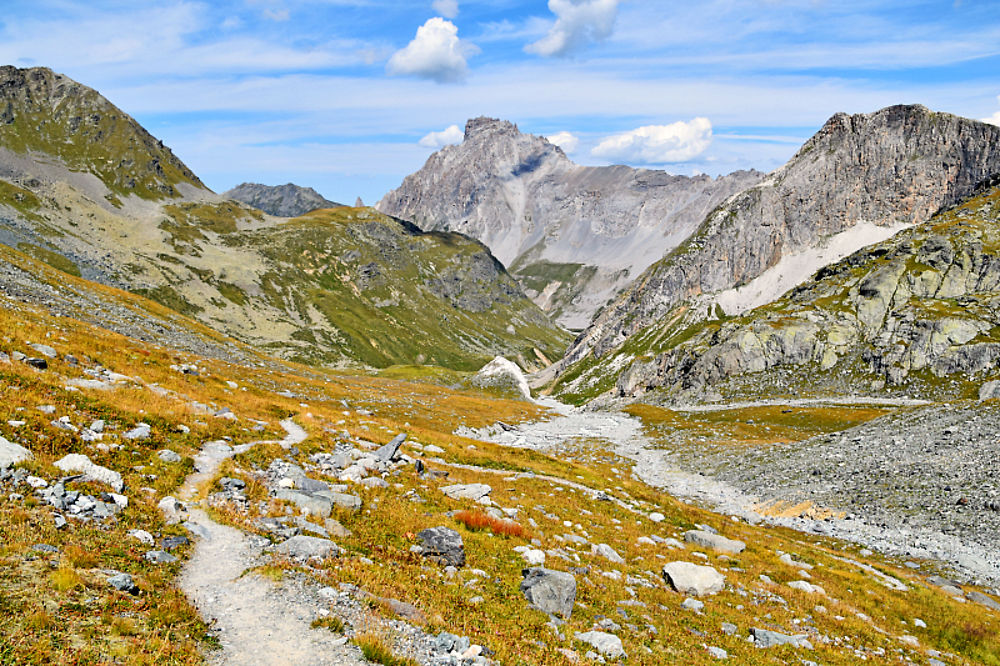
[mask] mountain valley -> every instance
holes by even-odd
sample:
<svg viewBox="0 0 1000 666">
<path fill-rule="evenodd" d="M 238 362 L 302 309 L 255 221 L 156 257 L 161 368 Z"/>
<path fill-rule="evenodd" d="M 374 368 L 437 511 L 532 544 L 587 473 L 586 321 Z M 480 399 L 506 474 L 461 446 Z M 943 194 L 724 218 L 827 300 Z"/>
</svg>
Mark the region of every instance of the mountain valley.
<svg viewBox="0 0 1000 666">
<path fill-rule="evenodd" d="M 246 184 L 216 195 L 166 146 L 96 91 L 46 68 L 0 70 L 0 663 L 274 663 L 405 666 L 618 664 L 1000 664 L 1000 489 L 997 485 L 1000 411 L 1000 127 L 910 105 L 832 118 L 784 166 L 766 175 L 749 169 L 714 178 L 623 166 L 579 167 L 552 143 L 496 118 L 471 119 L 460 144 L 443 148 L 372 208 L 342 206 L 305 187 Z"/>
</svg>

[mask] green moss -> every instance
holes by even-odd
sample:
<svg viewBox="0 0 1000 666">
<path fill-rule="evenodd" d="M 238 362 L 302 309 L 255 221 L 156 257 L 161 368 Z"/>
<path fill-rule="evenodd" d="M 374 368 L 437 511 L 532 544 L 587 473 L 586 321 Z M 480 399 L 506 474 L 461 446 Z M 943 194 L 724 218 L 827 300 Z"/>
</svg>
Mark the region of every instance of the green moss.
<svg viewBox="0 0 1000 666">
<path fill-rule="evenodd" d="M 38 221 L 42 219 L 36 211 L 42 206 L 41 202 L 34 193 L 30 191 L 13 184 L 6 181 L 0 180 L 0 205 L 5 205 L 12 208 L 28 219 Z"/>
<path fill-rule="evenodd" d="M 217 281 L 215 285 L 221 295 L 230 301 L 238 305 L 243 306 L 247 304 L 247 297 L 245 292 L 237 285 L 223 281 Z"/>
<path fill-rule="evenodd" d="M 156 288 L 137 289 L 133 291 L 138 294 L 185 315 L 196 315 L 203 311 L 203 308 L 187 301 L 180 293 L 170 286 L 164 285 Z"/>
<path fill-rule="evenodd" d="M 55 268 L 69 274 L 77 277 L 81 276 L 80 268 L 70 260 L 62 255 L 48 249 L 27 243 L 18 243 L 18 249 L 26 254 Z"/>
</svg>

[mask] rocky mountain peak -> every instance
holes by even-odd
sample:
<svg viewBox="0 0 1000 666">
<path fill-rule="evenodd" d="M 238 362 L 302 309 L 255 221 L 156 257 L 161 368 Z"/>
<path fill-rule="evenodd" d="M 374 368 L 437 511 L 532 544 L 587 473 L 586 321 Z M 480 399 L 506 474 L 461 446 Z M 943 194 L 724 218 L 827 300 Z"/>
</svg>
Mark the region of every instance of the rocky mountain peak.
<svg viewBox="0 0 1000 666">
<path fill-rule="evenodd" d="M 465 127 L 465 140 L 493 140 L 500 136 L 517 136 L 521 135 L 517 125 L 509 121 L 482 116 L 468 120 Z"/>
<path fill-rule="evenodd" d="M 223 193 L 223 196 L 243 202 L 269 214 L 281 217 L 296 217 L 317 209 L 340 207 L 344 205 L 326 199 L 312 188 L 299 186 L 292 183 L 276 186 L 270 186 L 257 183 L 243 183 Z"/>
</svg>

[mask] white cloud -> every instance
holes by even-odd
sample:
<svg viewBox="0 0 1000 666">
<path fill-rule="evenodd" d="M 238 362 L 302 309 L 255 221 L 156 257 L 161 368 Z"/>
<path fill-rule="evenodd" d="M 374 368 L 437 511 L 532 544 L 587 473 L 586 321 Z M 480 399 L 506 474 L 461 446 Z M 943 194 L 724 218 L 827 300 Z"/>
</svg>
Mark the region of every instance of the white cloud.
<svg viewBox="0 0 1000 666">
<path fill-rule="evenodd" d="M 708 118 L 698 117 L 689 122 L 680 121 L 669 125 L 658 125 L 644 126 L 631 131 L 604 139 L 599 145 L 592 150 L 592 155 L 609 160 L 647 164 L 661 164 L 687 161 L 699 155 L 707 149 L 712 140 L 712 127 Z"/>
<path fill-rule="evenodd" d="M 455 18 L 459 12 L 459 7 L 458 0 L 434 0 L 432 3 L 432 8 L 443 17 L 451 19 Z"/>
<path fill-rule="evenodd" d="M 544 56 L 565 56 L 570 55 L 589 43 L 603 41 L 611 35 L 617 15 L 619 0 L 549 0 L 548 7 L 558 17 L 545 37 L 525 47 L 525 51 Z"/>
<path fill-rule="evenodd" d="M 459 144 L 464 140 L 464 131 L 456 125 L 452 125 L 444 130 L 435 132 L 431 132 L 424 136 L 418 143 L 422 146 L 432 148 L 440 148 L 446 145 Z"/>
<path fill-rule="evenodd" d="M 467 57 L 479 52 L 478 47 L 459 39 L 457 27 L 451 22 L 439 17 L 433 17 L 418 28 L 415 38 L 403 49 L 393 54 L 386 66 L 386 71 L 391 75 L 408 75 L 432 79 L 438 82 L 455 82 L 463 80 L 467 72 Z"/>
<path fill-rule="evenodd" d="M 561 148 L 565 154 L 570 154 L 576 151 L 579 145 L 579 138 L 567 131 L 562 131 L 558 133 L 547 137 L 546 138 L 549 142 Z"/>
<path fill-rule="evenodd" d="M 981 119 L 983 122 L 995 125 L 1000 126 L 1000 111 L 996 111 L 993 115 L 986 118 Z M 1000 96 L 997 97 L 998 102 L 1000 102 Z"/>
</svg>

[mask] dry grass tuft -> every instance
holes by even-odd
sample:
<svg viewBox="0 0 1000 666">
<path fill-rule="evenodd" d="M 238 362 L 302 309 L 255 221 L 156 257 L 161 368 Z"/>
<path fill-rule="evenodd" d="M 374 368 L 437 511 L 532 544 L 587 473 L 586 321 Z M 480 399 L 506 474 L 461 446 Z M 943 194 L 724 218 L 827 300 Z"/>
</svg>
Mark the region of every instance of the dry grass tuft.
<svg viewBox="0 0 1000 666">
<path fill-rule="evenodd" d="M 386 666 L 419 666 L 416 661 L 408 657 L 400 657 L 393 652 L 384 636 L 372 630 L 369 630 L 355 637 L 354 641 L 361 651 L 366 660 Z"/>
<path fill-rule="evenodd" d="M 518 523 L 513 521 L 494 517 L 480 511 L 460 510 L 454 515 L 454 519 L 464 525 L 469 529 L 475 531 L 486 529 L 499 536 L 527 539 L 529 535 L 526 529 Z"/>
</svg>

